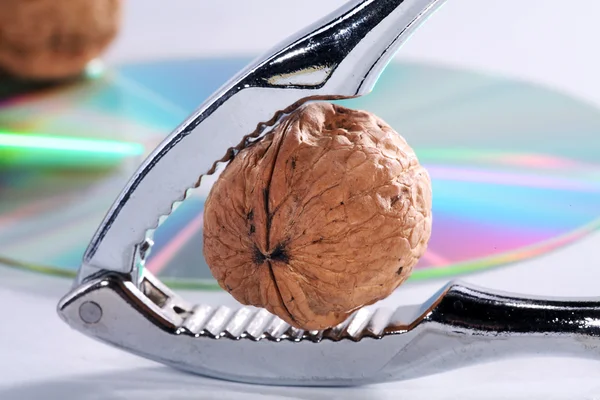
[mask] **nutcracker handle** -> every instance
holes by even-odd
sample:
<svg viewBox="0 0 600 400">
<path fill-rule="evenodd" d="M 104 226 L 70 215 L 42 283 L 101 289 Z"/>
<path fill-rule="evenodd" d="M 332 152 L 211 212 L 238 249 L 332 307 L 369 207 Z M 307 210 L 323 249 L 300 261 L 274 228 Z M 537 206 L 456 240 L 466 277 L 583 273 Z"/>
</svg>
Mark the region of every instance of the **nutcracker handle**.
<svg viewBox="0 0 600 400">
<path fill-rule="evenodd" d="M 162 219 L 170 214 L 175 204 L 185 200 L 189 190 L 198 186 L 203 176 L 213 174 L 218 163 L 228 161 L 238 150 L 246 145 L 249 137 L 258 137 L 267 129 L 277 123 L 281 117 L 310 100 L 328 100 L 357 97 L 369 93 L 383 70 L 398 48 L 410 35 L 444 0 L 352 0 L 328 16 L 288 39 L 248 66 L 210 97 L 185 121 L 177 128 L 149 155 L 122 190 L 94 235 L 85 253 L 75 284 L 80 284 L 106 270 L 128 274 L 135 280 L 139 279 L 140 269 L 152 245 L 151 234 Z"/>
<path fill-rule="evenodd" d="M 462 283 L 450 283 L 422 305 L 401 307 L 395 310 L 364 308 L 336 327 L 322 331 L 304 331 L 296 329 L 264 310 L 246 307 L 235 310 L 227 307 L 191 306 L 173 293 L 147 272 L 139 286 L 118 275 L 108 275 L 89 282 L 62 300 L 59 306 L 59 313 L 65 321 L 86 335 L 141 356 L 190 372 L 214 378 L 250 383 L 303 386 L 347 386 L 414 378 L 501 358 L 528 355 L 558 355 L 600 359 L 600 299 L 555 299 L 524 297 L 505 293 L 496 293 Z"/>
</svg>

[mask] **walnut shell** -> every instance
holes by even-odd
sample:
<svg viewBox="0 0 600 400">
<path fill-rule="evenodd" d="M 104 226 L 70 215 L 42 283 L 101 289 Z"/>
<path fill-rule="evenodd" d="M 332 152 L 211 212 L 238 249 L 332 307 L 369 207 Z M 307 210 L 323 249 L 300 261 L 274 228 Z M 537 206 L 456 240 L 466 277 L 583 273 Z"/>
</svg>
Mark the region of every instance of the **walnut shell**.
<svg viewBox="0 0 600 400">
<path fill-rule="evenodd" d="M 121 0 L 1 0 L 0 5 L 0 69 L 15 77 L 46 80 L 66 78 L 80 74 L 88 63 L 106 49 L 115 37 L 119 29 L 121 14 Z"/>
<path fill-rule="evenodd" d="M 405 140 L 383 121 L 372 114 L 326 103 L 314 103 L 304 106 L 288 116 L 261 140 L 244 149 L 230 162 L 212 188 L 206 201 L 204 213 L 204 256 L 219 284 L 241 303 L 265 308 L 291 325 L 306 330 L 324 329 L 342 323 L 353 311 L 389 296 L 410 274 L 413 267 L 426 250 L 432 223 L 432 195 L 430 178 Z"/>
</svg>

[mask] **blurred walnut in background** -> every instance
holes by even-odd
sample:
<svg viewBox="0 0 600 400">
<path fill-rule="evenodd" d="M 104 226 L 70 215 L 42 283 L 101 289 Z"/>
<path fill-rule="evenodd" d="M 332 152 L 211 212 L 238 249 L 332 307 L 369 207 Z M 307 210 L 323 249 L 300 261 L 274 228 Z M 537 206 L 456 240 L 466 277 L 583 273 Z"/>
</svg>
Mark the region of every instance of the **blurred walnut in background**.
<svg viewBox="0 0 600 400">
<path fill-rule="evenodd" d="M 44 80 L 55 80 L 67 78 L 80 74 L 88 63 L 102 53 L 118 34 L 121 17 L 121 0 L 0 0 L 0 70 L 7 74 L 21 79 Z"/>
</svg>

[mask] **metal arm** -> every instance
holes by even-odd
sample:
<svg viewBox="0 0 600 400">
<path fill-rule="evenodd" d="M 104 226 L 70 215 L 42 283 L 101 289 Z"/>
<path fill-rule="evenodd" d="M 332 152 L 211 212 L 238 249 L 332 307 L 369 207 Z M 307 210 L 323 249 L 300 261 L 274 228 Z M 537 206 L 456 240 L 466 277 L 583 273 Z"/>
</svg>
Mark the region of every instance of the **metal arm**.
<svg viewBox="0 0 600 400">
<path fill-rule="evenodd" d="M 146 242 L 148 231 L 157 227 L 160 217 L 170 214 L 174 203 L 184 200 L 187 190 L 198 186 L 202 175 L 211 174 L 216 160 L 227 160 L 233 149 L 243 146 L 245 136 L 260 134 L 265 125 L 272 125 L 282 113 L 308 100 L 346 98 L 363 95 L 371 91 L 379 75 L 396 50 L 417 26 L 441 4 L 444 0 L 355 0 L 286 42 L 236 76 L 209 99 L 153 152 L 133 176 L 109 211 L 86 251 L 77 282 L 81 283 L 98 271 L 107 270 L 130 274 L 136 278 L 137 260 L 142 262 L 152 242 Z"/>
<path fill-rule="evenodd" d="M 236 310 L 227 307 L 189 306 L 154 279 L 144 280 L 145 296 L 136 286 L 117 277 L 109 276 L 82 286 L 76 295 L 64 300 L 58 307 L 63 319 L 83 333 L 139 355 L 190 372 L 222 379 L 261 384 L 325 386 L 354 385 L 412 378 L 437 373 L 494 359 L 520 355 L 564 355 L 600 359 L 600 299 L 562 300 L 535 299 L 502 293 L 494 293 L 460 283 L 450 284 L 421 306 L 407 306 L 396 309 L 362 309 L 341 325 L 324 331 L 304 331 L 295 329 L 265 311 L 247 307 Z"/>
</svg>

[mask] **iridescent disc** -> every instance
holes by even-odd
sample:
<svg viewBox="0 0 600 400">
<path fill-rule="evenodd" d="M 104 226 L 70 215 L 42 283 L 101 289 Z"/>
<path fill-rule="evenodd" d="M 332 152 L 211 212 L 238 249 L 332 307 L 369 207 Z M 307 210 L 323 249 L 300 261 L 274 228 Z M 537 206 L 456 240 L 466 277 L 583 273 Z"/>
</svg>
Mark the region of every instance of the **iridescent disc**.
<svg viewBox="0 0 600 400">
<path fill-rule="evenodd" d="M 432 176 L 434 197 L 434 227 L 429 249 L 416 267 L 412 280 L 448 276 L 521 261 L 571 243 L 600 226 L 600 131 L 600 112 L 582 102 L 536 86 L 469 72 L 417 64 L 390 64 L 371 95 L 343 102 L 345 106 L 368 110 L 382 117 L 408 140 Z M 13 265 L 72 276 L 78 267 L 86 246 L 109 206 L 142 159 L 158 142 L 192 112 L 202 101 L 245 64 L 247 59 L 200 59 L 121 65 L 98 78 L 41 93 L 11 98 L 0 104 L 0 260 Z M 205 181 L 155 232 L 155 244 L 146 267 L 174 286 L 216 288 L 202 256 L 202 208 L 213 177 Z"/>
</svg>

